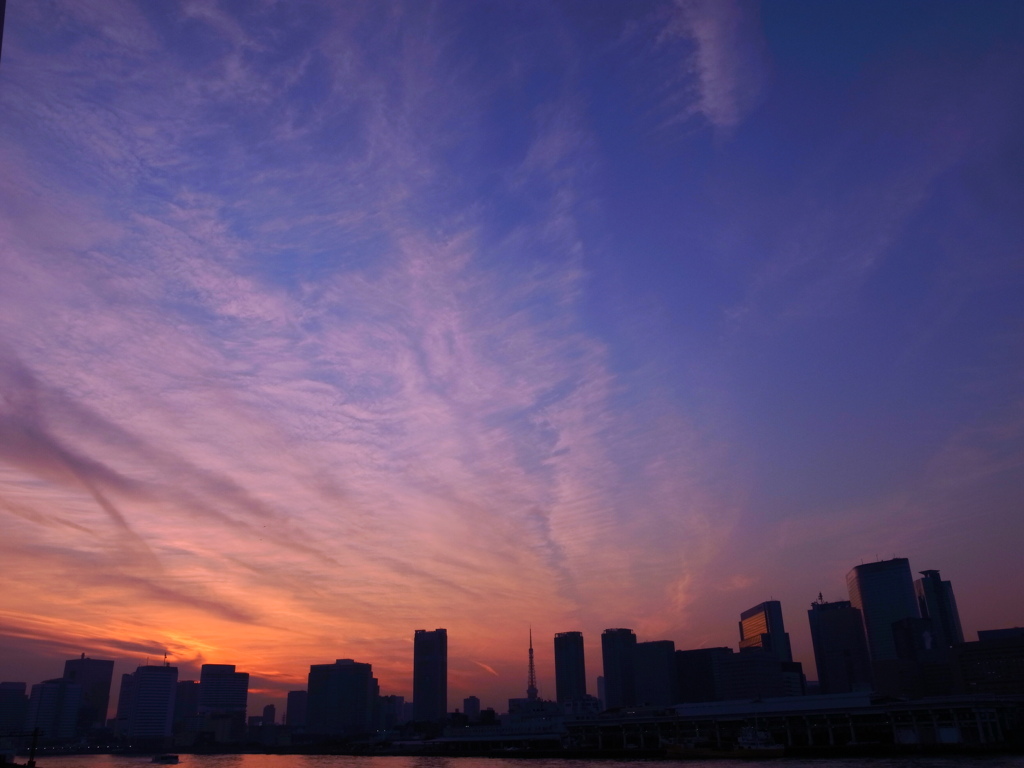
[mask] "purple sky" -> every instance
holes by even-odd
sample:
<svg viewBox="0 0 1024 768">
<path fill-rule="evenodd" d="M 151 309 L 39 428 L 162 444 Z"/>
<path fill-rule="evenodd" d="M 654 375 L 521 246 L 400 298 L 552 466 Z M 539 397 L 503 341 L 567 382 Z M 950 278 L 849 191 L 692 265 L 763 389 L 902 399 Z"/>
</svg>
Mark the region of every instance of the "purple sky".
<svg viewBox="0 0 1024 768">
<path fill-rule="evenodd" d="M 384 693 L 411 695 L 412 631 L 446 626 L 450 640 L 450 707 L 472 693 L 494 708 L 526 690 L 526 632 L 533 625 L 542 695 L 553 696 L 552 634 L 584 631 L 590 684 L 600 671 L 599 636 L 604 627 L 633 627 L 641 640 L 674 639 L 678 648 L 736 644 L 739 612 L 770 597 L 781 601 L 796 653 L 814 677 L 805 612 L 813 598 L 846 599 L 845 574 L 855 563 L 900 555 L 953 581 L 966 632 L 1024 623 L 1024 590 L 1013 586 L 1024 534 L 1024 4 L 1014 2 L 641 2 L 521 0 L 468 2 L 13 2 L 8 3 L 0 80 L 0 679 L 38 682 L 80 651 L 118 660 L 118 674 L 166 651 L 187 679 L 203 662 L 234 663 L 254 675 L 253 707 L 303 685 L 309 664 L 349 658 L 372 663 Z"/>
</svg>

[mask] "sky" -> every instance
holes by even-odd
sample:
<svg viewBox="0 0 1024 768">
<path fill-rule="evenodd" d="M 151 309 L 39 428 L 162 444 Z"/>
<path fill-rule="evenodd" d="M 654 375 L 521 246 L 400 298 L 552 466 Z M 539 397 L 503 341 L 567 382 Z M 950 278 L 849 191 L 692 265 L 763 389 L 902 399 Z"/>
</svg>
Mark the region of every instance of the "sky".
<svg viewBox="0 0 1024 768">
<path fill-rule="evenodd" d="M 473 693 L 497 710 L 526 691 L 528 634 L 533 630 L 540 695 L 554 698 L 552 634 L 577 629 L 586 636 L 588 686 L 600 672 L 600 631 L 616 626 L 684 648 L 738 645 L 738 613 L 767 599 L 780 599 L 796 655 L 815 678 L 805 611 L 814 598 L 847 599 L 845 575 L 856 564 L 899 555 L 952 581 L 966 632 L 1024 624 L 1024 590 L 1014 585 L 1024 533 L 1024 7 L 1020 2 L 740 2 L 736 0 L 223 1 L 13 0 L 6 5 L 0 85 L 0 679 L 33 682 L 60 675 L 66 657 L 115 658 L 116 675 L 165 656 L 190 680 L 202 663 L 233 663 L 251 674 L 251 709 L 304 686 L 309 665 L 346 657 L 372 664 L 383 693 L 410 696 L 413 630 L 448 629 L 450 709 Z"/>
</svg>

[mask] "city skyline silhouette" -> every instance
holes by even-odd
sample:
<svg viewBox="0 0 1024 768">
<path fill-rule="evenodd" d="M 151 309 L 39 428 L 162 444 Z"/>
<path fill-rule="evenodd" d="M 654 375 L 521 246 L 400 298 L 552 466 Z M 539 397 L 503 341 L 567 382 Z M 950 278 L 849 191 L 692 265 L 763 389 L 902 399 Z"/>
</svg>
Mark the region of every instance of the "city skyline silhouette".
<svg viewBox="0 0 1024 768">
<path fill-rule="evenodd" d="M 281 706 L 315 663 L 370 662 L 382 691 L 411 696 L 414 629 L 447 628 L 449 705 L 475 694 L 488 707 L 524 694 L 528 629 L 534 628 L 538 695 L 554 699 L 553 633 L 582 631 L 591 687 L 604 629 L 631 628 L 640 644 L 671 638 L 679 650 L 736 646 L 740 612 L 779 600 L 795 664 L 814 662 L 804 613 L 820 592 L 827 603 L 850 599 L 845 578 L 853 566 L 900 556 L 953 582 L 964 632 L 1020 625 L 1024 597 L 1005 583 L 1019 563 L 1024 491 L 1024 296 L 1021 141 L 1024 130 L 1024 5 L 1015 2 L 775 3 L 722 0 L 268 3 L 61 0 L 5 4 L 0 87 L 0 680 L 45 681 L 81 652 L 125 666 L 166 656 L 189 678 L 210 662 L 249 671 L 255 700 Z M 917 642 L 913 616 L 892 644 Z M 665 649 L 644 645 L 645 665 Z"/>
</svg>

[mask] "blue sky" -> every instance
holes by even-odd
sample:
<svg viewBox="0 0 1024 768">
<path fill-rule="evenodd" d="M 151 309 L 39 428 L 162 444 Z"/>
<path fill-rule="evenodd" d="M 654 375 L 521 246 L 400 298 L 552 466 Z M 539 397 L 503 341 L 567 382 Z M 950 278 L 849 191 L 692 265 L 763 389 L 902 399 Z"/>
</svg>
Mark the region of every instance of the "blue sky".
<svg viewBox="0 0 1024 768">
<path fill-rule="evenodd" d="M 267 700 L 301 684 L 309 664 L 347 657 L 372 662 L 386 692 L 409 695 L 412 630 L 447 626 L 453 654 L 451 704 L 474 692 L 492 707 L 525 686 L 525 632 L 585 631 L 594 678 L 602 628 L 632 626 L 643 640 L 672 638 L 680 648 L 734 644 L 737 613 L 767 598 L 781 599 L 797 653 L 813 669 L 803 611 L 816 594 L 845 599 L 844 575 L 855 563 L 898 554 L 953 581 L 967 632 L 1022 622 L 1020 594 L 993 588 L 1019 560 L 1024 443 L 1022 258 L 1024 13 L 1018 3 L 601 2 L 150 3 L 8 3 L 0 77 L 0 507 L 12 588 L 0 600 L 4 679 L 51 677 L 53 660 L 83 650 L 131 663 L 166 650 L 187 672 L 203 661 L 237 663 L 258 677 Z M 542 694 L 552 668 L 539 652 Z"/>
</svg>

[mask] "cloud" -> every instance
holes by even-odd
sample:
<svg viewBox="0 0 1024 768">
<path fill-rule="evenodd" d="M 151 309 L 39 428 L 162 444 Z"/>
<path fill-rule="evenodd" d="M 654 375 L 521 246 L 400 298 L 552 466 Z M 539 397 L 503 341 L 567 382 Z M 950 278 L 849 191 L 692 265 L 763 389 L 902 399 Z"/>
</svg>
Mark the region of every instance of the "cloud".
<svg viewBox="0 0 1024 768">
<path fill-rule="evenodd" d="M 489 674 L 496 677 L 499 677 L 499 673 L 492 667 L 479 661 L 474 660 L 474 664 L 485 670 Z"/>
<path fill-rule="evenodd" d="M 680 102 L 681 110 L 670 118 L 675 122 L 684 121 L 698 114 L 718 129 L 727 130 L 736 128 L 761 99 L 766 81 L 763 49 L 756 4 L 739 0 L 675 0 L 674 9 L 661 36 L 662 44 L 675 40 L 688 40 L 693 46 L 692 53 L 685 58 L 676 84 L 684 93 L 691 78 L 696 84 L 694 103 Z"/>
<path fill-rule="evenodd" d="M 385 687 L 405 687 L 410 655 L 400 641 L 417 625 L 448 626 L 492 676 L 506 650 L 506 622 L 578 620 L 595 627 L 608 612 L 640 622 L 661 609 L 663 590 L 649 588 L 658 572 L 677 585 L 702 562 L 711 496 L 704 493 L 690 426 L 660 393 L 635 412 L 621 409 L 624 381 L 613 369 L 607 345 L 586 322 L 588 252 L 581 213 L 592 200 L 594 152 L 580 104 L 558 94 L 535 105 L 522 155 L 477 172 L 486 156 L 447 164 L 465 123 L 486 113 L 479 85 L 443 67 L 450 33 L 410 35 L 391 17 L 370 27 L 399 48 L 385 59 L 359 34 L 361 17 L 338 12 L 320 35 L 300 13 L 268 40 L 239 19 L 190 6 L 183 15 L 112 20 L 109 34 L 88 33 L 95 21 L 69 13 L 63 20 L 75 42 L 47 69 L 48 52 L 39 41 L 16 37 L 13 102 L 0 127 L 15 137 L 10 179 L 2 188 L 5 259 L 0 266 L 0 330 L 10 346 L 2 350 L 0 505 L 8 534 L 0 550 L 25 589 L 8 603 L 10 623 L 45 624 L 47 637 L 121 638 L 123 652 L 167 647 L 177 659 L 225 658 L 293 679 L 308 662 L 343 654 L 373 660 Z M 480 202 L 479 180 L 493 181 L 520 216 Z M 183 31 L 215 40 L 202 61 L 185 61 Z M 70 585 L 42 600 L 57 576 Z M 40 148 L 60 146 L 59 164 Z M 674 590 L 679 612 L 690 598 Z"/>
</svg>

